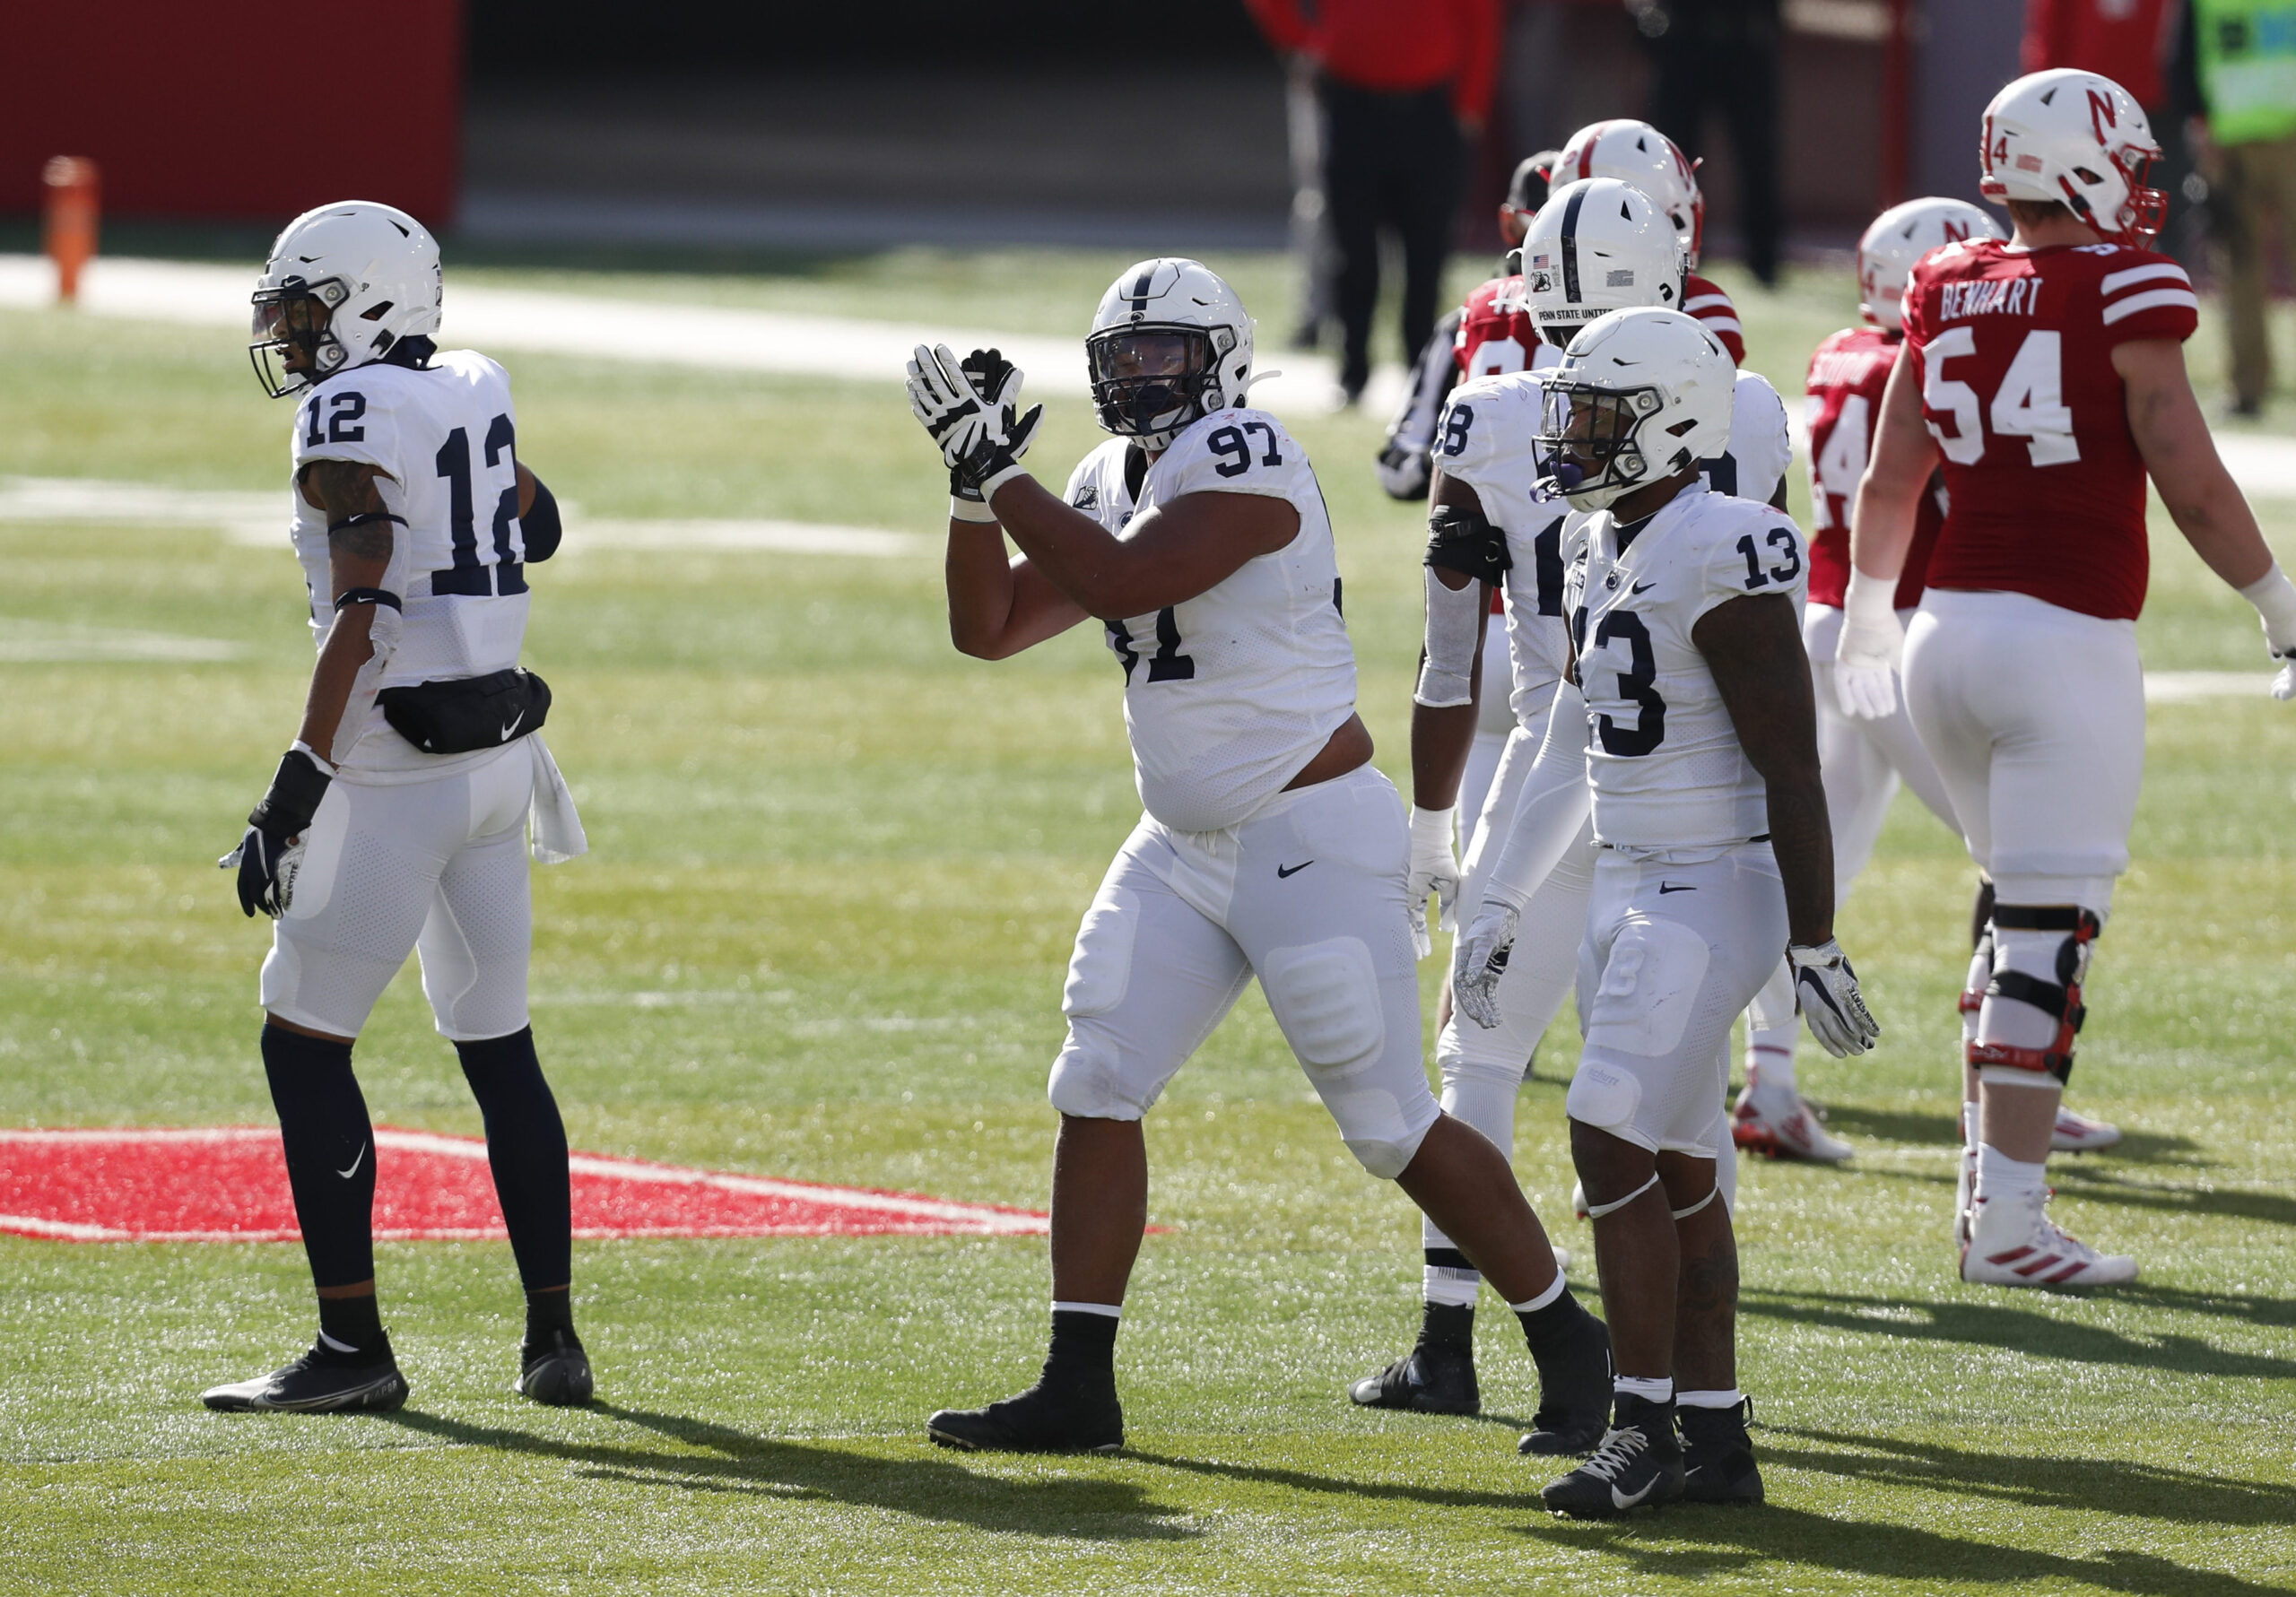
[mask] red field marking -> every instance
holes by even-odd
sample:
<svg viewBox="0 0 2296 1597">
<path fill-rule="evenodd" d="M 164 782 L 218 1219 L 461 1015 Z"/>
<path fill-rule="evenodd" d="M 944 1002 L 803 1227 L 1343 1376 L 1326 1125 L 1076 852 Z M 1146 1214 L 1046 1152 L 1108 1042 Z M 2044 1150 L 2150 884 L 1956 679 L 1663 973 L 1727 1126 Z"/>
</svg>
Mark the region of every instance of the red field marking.
<svg viewBox="0 0 2296 1597">
<path fill-rule="evenodd" d="M 0 1130 L 0 1232 L 67 1241 L 241 1242 L 300 1238 L 276 1130 L 227 1128 L 139 1130 Z M 582 1238 L 864 1235 L 1037 1235 L 1048 1230 L 1047 1216 L 1024 1210 L 953 1202 L 920 1195 L 804 1183 L 578 1153 L 570 1160 L 574 1235 Z M 378 1127 L 375 1236 L 383 1240 L 501 1239 L 506 1234 L 481 1140 Z"/>
</svg>

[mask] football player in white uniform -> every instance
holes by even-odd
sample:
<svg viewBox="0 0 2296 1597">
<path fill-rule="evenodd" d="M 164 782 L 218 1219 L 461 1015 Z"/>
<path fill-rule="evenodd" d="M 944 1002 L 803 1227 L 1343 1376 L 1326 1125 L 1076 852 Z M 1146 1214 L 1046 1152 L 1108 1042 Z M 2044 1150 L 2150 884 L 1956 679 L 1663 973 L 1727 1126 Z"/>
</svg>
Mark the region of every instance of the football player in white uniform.
<svg viewBox="0 0 2296 1597">
<path fill-rule="evenodd" d="M 1735 1250 L 1724 1172 L 1733 1164 L 1722 1107 L 1732 1024 L 1787 950 L 1813 1030 L 1833 1053 L 1863 1052 L 1879 1034 L 1832 933 L 1831 851 L 1800 613 L 1808 563 L 1803 536 L 1779 509 L 1709 490 L 1698 469 L 1728 442 L 1734 383 L 1728 353 L 1716 336 L 1680 312 L 1648 308 L 1611 313 L 1579 332 L 1547 383 L 1540 447 L 1575 510 L 1594 513 L 1572 529 L 1564 592 L 1574 650 L 1499 864 L 1456 958 L 1457 1006 L 1477 1025 L 1493 1026 L 1518 937 L 1537 933 L 1543 886 L 1590 818 L 1599 853 L 1578 967 L 1583 1053 L 1567 1097 L 1575 1165 L 1587 1192 L 1618 1368 L 1615 1419 L 1596 1456 L 1542 1494 L 1558 1513 L 1597 1517 L 1668 1500 L 1760 1501 L 1762 1487 L 1748 1440 L 1735 1363 Z"/>
<path fill-rule="evenodd" d="M 1457 897 L 1457 920 L 1471 921 L 1501 846 L 1571 653 L 1563 595 L 1568 506 L 1540 485 L 1546 470 L 1536 456 L 1546 378 L 1570 338 L 1591 319 L 1620 308 L 1680 305 L 1684 269 L 1677 232 L 1647 195 L 1614 178 L 1566 184 L 1540 213 L 1524 245 L 1527 307 L 1543 341 L 1530 371 L 1476 378 L 1454 390 L 1439 438 L 1426 573 L 1426 655 L 1413 707 L 1411 905 L 1424 945 L 1427 896 Z M 1502 1025 L 1488 1030 L 1449 1016 L 1438 1038 L 1444 1108 L 1511 1151 L 1517 1100 L 1533 1052 L 1570 988 L 1594 875 L 1596 847 L 1587 830 L 1547 879 L 1498 996 Z M 1350 1387 L 1357 1403 L 1472 1414 L 1479 1405 L 1471 1335 L 1479 1275 L 1431 1219 L 1423 1226 L 1423 1319 L 1413 1351 Z M 1470 844 L 1463 869 L 1450 855 L 1454 804 L 1480 705 L 1480 619 L 1494 580 L 1504 588 L 1514 725 L 1479 815 L 1469 818 Z M 1765 378 L 1741 372 L 1732 384 L 1726 443 L 1700 469 L 1715 490 L 1782 505 L 1791 451 L 1784 404 Z"/>
<path fill-rule="evenodd" d="M 231 855 L 242 909 L 274 917 L 274 943 L 261 969 L 262 1053 L 319 1307 L 315 1347 L 277 1373 L 206 1391 L 211 1409 L 317 1410 L 396 1409 L 408 1393 L 378 1315 L 370 1226 L 378 1152 L 352 1062 L 353 1043 L 384 988 L 413 949 L 439 1030 L 452 1041 L 484 1116 L 490 1162 L 527 1303 L 518 1392 L 550 1405 L 587 1402 L 593 1376 L 571 1319 L 568 1142 L 535 1054 L 526 994 L 532 922 L 525 837 L 531 812 L 535 857 L 554 862 L 585 851 L 578 818 L 537 730 L 550 704 L 546 686 L 517 667 L 530 602 L 526 566 L 554 552 L 561 530 L 553 498 L 514 456 L 514 412 L 504 369 L 481 354 L 436 350 L 442 292 L 439 247 L 415 220 L 386 205 L 353 201 L 309 211 L 282 232 L 253 298 L 256 372 L 273 396 L 300 395 L 293 429 L 292 546 L 303 570 L 318 655 L 300 731 Z"/>
<path fill-rule="evenodd" d="M 1373 1175 L 1395 1180 L 1475 1259 L 1519 1315 L 1542 1378 L 1538 1427 L 1555 1451 L 1585 1450 L 1600 1436 L 1608 1348 L 1603 1326 L 1573 1298 L 1502 1154 L 1477 1132 L 1439 1111 L 1424 1075 L 1412 934 L 1402 897 L 1409 844 L 1399 795 L 1370 761 L 1330 525 L 1312 466 L 1280 421 L 1248 406 L 1253 325 L 1227 283 L 1196 262 L 1166 257 L 1129 267 L 1102 299 L 1085 345 L 1100 422 L 1116 437 L 1085 458 L 1057 499 L 1019 466 L 1039 413 L 1018 414 L 1019 373 L 987 351 L 966 361 L 921 345 L 911 367 L 911 402 L 952 471 L 947 580 L 953 640 L 968 655 L 1002 659 L 1098 617 L 1125 676 L 1126 718 L 1144 814 L 1110 868 L 1080 929 L 1064 995 L 1069 1034 L 1051 1072 L 1048 1097 L 1062 1116 L 1052 1175 L 1052 1343 L 1039 1382 L 985 1409 L 933 1414 L 927 1432 L 944 1445 L 1009 1451 L 1112 1451 L 1124 1440 L 1112 1355 L 1124 1295 L 1144 1228 L 1148 1179 L 1141 1118 L 1254 976 L 1349 1149 Z"/>
</svg>

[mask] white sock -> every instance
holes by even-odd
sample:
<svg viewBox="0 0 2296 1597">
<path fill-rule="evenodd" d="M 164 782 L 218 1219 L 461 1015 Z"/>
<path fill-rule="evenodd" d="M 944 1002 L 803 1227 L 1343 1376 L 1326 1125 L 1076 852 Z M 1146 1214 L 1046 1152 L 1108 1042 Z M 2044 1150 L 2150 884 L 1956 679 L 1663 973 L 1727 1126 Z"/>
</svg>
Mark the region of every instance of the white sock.
<svg viewBox="0 0 2296 1597">
<path fill-rule="evenodd" d="M 1529 1314 L 1544 1308 L 1557 1300 L 1567 1288 L 1567 1280 L 1559 1269 L 1557 1274 L 1549 1287 L 1529 1299 L 1508 1305 L 1517 1315 Z"/>
<path fill-rule="evenodd" d="M 1053 1313 L 1072 1312 L 1097 1315 L 1111 1318 L 1120 1318 L 1122 1312 L 1121 1306 L 1076 1301 L 1053 1300 L 1050 1306 Z"/>
<path fill-rule="evenodd" d="M 1678 1406 L 1709 1409 L 1735 1409 L 1745 1400 L 1742 1390 L 1734 1388 L 1726 1390 L 1683 1391 L 1677 1393 L 1675 1399 Z"/>
<path fill-rule="evenodd" d="M 1964 1101 L 1961 1115 L 1964 1150 L 1974 1152 L 1981 1146 L 1979 1125 L 1979 1107 L 1977 1101 Z"/>
<path fill-rule="evenodd" d="M 1795 1044 L 1799 1022 L 1798 1019 L 1782 1027 L 1757 1029 L 1750 1026 L 1746 1060 L 1748 1082 L 1783 1088 L 1790 1091 L 1797 1090 Z"/>
<path fill-rule="evenodd" d="M 2045 1190 L 2045 1163 L 2013 1160 L 1991 1144 L 1979 1144 L 1975 1193 L 1979 1200 L 2027 1196 Z"/>
<path fill-rule="evenodd" d="M 1427 1305 L 1471 1307 L 1477 1303 L 1482 1277 L 1472 1270 L 1449 1266 L 1428 1264 L 1422 1267 L 1422 1302 Z"/>
<path fill-rule="evenodd" d="M 1614 1378 L 1614 1393 L 1633 1395 L 1649 1402 L 1661 1403 L 1673 1401 L 1674 1394 L 1674 1382 L 1671 1377 L 1649 1378 L 1620 1376 Z"/>
</svg>

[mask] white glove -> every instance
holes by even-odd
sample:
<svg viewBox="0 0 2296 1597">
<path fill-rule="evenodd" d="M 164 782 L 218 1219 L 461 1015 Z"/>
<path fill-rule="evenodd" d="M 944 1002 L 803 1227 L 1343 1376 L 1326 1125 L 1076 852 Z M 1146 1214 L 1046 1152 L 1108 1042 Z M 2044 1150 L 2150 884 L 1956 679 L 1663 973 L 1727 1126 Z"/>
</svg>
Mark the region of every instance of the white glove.
<svg viewBox="0 0 2296 1597">
<path fill-rule="evenodd" d="M 1898 703 L 1896 676 L 1905 635 L 1894 611 L 1894 587 L 1853 569 L 1844 598 L 1844 621 L 1836 652 L 1834 678 L 1841 711 L 1851 718 L 1882 720 L 1894 714 Z"/>
<path fill-rule="evenodd" d="M 1790 946 L 1787 954 L 1794 973 L 1796 994 L 1813 1036 L 1836 1058 L 1867 1052 L 1878 1038 L 1881 1029 L 1864 1001 L 1854 970 L 1837 942 L 1831 938 L 1821 946 Z"/>
<path fill-rule="evenodd" d="M 990 403 L 977 394 L 953 352 L 946 344 L 930 347 L 919 343 L 907 366 L 907 383 L 913 412 L 943 454 L 944 464 L 953 470 L 985 434 L 993 412 Z"/>
<path fill-rule="evenodd" d="M 976 351 L 961 363 L 947 345 L 915 347 L 906 372 L 913 412 L 939 447 L 951 473 L 952 497 L 980 503 L 1013 476 L 1020 474 L 1019 458 L 1028 448 L 1041 420 L 1041 405 L 1021 415 L 1017 404 L 1024 374 L 994 350 Z"/>
<path fill-rule="evenodd" d="M 2264 577 L 2239 592 L 2257 610 L 2270 651 L 2283 664 L 2271 686 L 2272 697 L 2283 702 L 2296 697 L 2296 588 L 2275 562 Z"/>
<path fill-rule="evenodd" d="M 2271 695 L 2276 700 L 2284 702 L 2296 698 L 2296 659 L 2283 663 L 2271 685 Z"/>
<path fill-rule="evenodd" d="M 1507 969 L 1519 925 L 1519 909 L 1515 904 L 1496 897 L 1486 898 L 1468 930 L 1457 941 L 1453 984 L 1455 1007 L 1484 1030 L 1496 1029 L 1502 1024 L 1496 990 Z"/>
<path fill-rule="evenodd" d="M 1457 806 L 1433 811 L 1413 806 L 1410 823 L 1411 845 L 1406 891 L 1415 951 L 1422 959 L 1432 953 L 1432 942 L 1428 922 L 1427 903 L 1431 892 L 1438 898 L 1438 926 L 1444 931 L 1456 930 L 1456 903 L 1461 872 L 1452 846 Z"/>
</svg>

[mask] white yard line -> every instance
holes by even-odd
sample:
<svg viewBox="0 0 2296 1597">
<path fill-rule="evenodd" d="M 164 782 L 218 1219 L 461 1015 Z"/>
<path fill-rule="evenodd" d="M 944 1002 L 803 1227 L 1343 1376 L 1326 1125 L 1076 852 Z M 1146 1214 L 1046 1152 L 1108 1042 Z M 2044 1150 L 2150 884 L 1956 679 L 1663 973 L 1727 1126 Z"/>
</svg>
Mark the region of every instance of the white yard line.
<svg viewBox="0 0 2296 1597">
<path fill-rule="evenodd" d="M 1026 371 L 1029 390 L 1042 396 L 1081 397 L 1090 394 L 1080 335 L 1085 318 L 1080 308 L 1078 336 L 1056 338 L 926 325 L 780 313 L 749 308 L 450 283 L 444 302 L 443 343 L 495 353 L 527 351 L 655 363 L 899 383 L 917 343 L 945 343 L 961 352 L 981 345 L 997 347 Z M 245 330 L 254 269 L 108 256 L 90 264 L 83 278 L 78 308 L 87 315 Z M 1259 365 L 1273 375 L 1252 388 L 1253 403 L 1281 413 L 1315 413 L 1331 409 L 1337 368 L 1327 357 L 1262 351 Z M 55 302 L 54 268 L 40 256 L 0 255 L 0 308 L 43 308 Z M 1401 369 L 1381 369 L 1366 400 L 1374 415 L 1385 415 L 1402 396 Z"/>
</svg>

